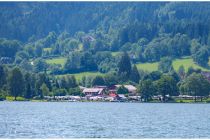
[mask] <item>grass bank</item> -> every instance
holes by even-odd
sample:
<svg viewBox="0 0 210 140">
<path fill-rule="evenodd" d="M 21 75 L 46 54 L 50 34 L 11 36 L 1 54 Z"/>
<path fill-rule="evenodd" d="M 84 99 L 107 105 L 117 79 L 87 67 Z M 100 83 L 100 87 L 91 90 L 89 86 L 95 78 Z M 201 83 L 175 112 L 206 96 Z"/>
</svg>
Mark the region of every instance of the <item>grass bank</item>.
<svg viewBox="0 0 210 140">
<path fill-rule="evenodd" d="M 204 71 L 210 71 L 210 69 L 205 68 L 198 65 L 194 63 L 192 58 L 190 57 L 184 57 L 182 58 L 173 60 L 172 64 L 175 70 L 178 71 L 179 67 L 182 65 L 184 66 L 185 70 L 186 72 L 190 66 L 191 67 L 198 69 L 198 68 Z M 150 71 L 150 72 L 158 70 L 158 62 L 153 62 L 155 63 L 139 63 L 136 65 L 138 69 L 144 70 L 146 71 Z M 209 64 L 210 66 L 210 62 L 209 60 Z"/>
<path fill-rule="evenodd" d="M 83 76 L 90 76 L 94 77 L 98 75 L 103 76 L 104 76 L 104 74 L 99 72 L 83 72 L 79 73 L 71 74 L 57 75 L 59 77 L 64 77 L 70 75 L 74 75 L 76 79 L 77 81 L 78 79 L 78 81 L 82 79 Z"/>
<path fill-rule="evenodd" d="M 45 60 L 47 64 L 58 64 L 62 65 L 63 68 L 66 62 L 67 58 L 63 57 L 56 57 L 58 58 L 47 59 Z"/>
<path fill-rule="evenodd" d="M 17 96 L 19 97 L 16 98 L 16 101 L 29 101 L 29 100 L 22 97 Z M 15 99 L 15 97 L 11 96 L 6 96 L 6 100 L 9 101 L 14 101 Z"/>
</svg>

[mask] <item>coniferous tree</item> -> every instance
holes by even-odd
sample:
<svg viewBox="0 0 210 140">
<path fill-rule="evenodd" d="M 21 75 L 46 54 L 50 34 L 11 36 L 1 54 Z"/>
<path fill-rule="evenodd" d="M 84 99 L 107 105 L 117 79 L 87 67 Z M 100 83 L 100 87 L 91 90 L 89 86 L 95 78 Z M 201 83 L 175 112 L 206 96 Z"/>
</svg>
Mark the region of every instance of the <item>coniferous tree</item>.
<svg viewBox="0 0 210 140">
<path fill-rule="evenodd" d="M 30 73 L 27 73 L 25 76 L 25 83 L 26 81 L 25 86 L 25 90 L 26 88 L 24 95 L 24 97 L 28 99 L 32 97 L 32 92 L 31 81 L 31 77 Z"/>
<path fill-rule="evenodd" d="M 193 55 L 193 60 L 198 64 L 201 66 L 205 66 L 203 67 L 207 66 L 209 59 L 208 50 L 203 48 L 202 48 L 200 50 Z"/>
<path fill-rule="evenodd" d="M 158 71 L 159 70 L 164 73 L 166 73 L 170 71 L 171 70 L 173 66 L 172 65 L 172 59 L 168 57 L 164 57 L 164 59 L 163 57 L 159 63 L 158 67 Z"/>
<path fill-rule="evenodd" d="M 140 77 L 138 70 L 135 64 L 132 68 L 132 70 L 130 76 L 130 80 L 136 83 L 139 83 Z"/>
<path fill-rule="evenodd" d="M 45 83 L 44 82 L 40 88 L 41 92 L 41 98 L 45 97 L 43 96 L 48 96 L 50 92 L 49 89 Z"/>
<path fill-rule="evenodd" d="M 118 75 L 122 77 L 123 80 L 127 80 L 125 79 L 129 78 L 131 71 L 131 65 L 130 58 L 126 52 L 124 52 L 122 56 L 118 65 L 119 70 L 118 71 Z"/>
<path fill-rule="evenodd" d="M 181 65 L 178 70 L 179 77 L 182 79 L 184 79 L 185 75 L 185 69 L 183 65 Z"/>
<path fill-rule="evenodd" d="M 67 81 L 65 77 L 62 77 L 60 81 L 60 87 L 63 88 L 68 89 L 68 85 Z"/>
<path fill-rule="evenodd" d="M 77 83 L 77 82 L 74 76 L 70 76 L 66 78 L 68 79 L 67 80 L 68 88 L 74 88 L 78 86 Z"/>
<path fill-rule="evenodd" d="M 6 73 L 4 68 L 1 64 L 0 66 L 0 88 L 2 88 L 5 83 L 6 85 Z"/>
<path fill-rule="evenodd" d="M 101 76 L 96 76 L 93 80 L 92 82 L 92 86 L 98 86 L 105 85 L 105 82 L 103 77 Z"/>
<path fill-rule="evenodd" d="M 14 68 L 11 72 L 11 74 L 9 78 L 9 84 L 10 94 L 15 97 L 15 101 L 16 99 L 16 97 L 20 95 L 22 95 L 22 92 L 23 94 L 25 88 L 23 87 L 25 86 L 24 83 L 25 83 L 22 73 L 19 68 Z"/>
<path fill-rule="evenodd" d="M 117 89 L 117 94 L 128 94 L 128 92 L 129 92 L 127 88 L 126 89 L 123 85 L 121 86 Z"/>
</svg>

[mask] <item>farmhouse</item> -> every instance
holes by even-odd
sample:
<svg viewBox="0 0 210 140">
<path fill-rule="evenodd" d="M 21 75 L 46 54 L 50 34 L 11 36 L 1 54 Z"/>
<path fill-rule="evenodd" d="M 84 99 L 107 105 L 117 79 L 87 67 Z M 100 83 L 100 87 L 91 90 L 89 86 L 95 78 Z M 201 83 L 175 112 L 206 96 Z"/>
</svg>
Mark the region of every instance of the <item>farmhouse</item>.
<svg viewBox="0 0 210 140">
<path fill-rule="evenodd" d="M 87 96 L 96 96 L 105 94 L 105 89 L 103 88 L 85 88 L 83 91 L 83 93 Z"/>
</svg>

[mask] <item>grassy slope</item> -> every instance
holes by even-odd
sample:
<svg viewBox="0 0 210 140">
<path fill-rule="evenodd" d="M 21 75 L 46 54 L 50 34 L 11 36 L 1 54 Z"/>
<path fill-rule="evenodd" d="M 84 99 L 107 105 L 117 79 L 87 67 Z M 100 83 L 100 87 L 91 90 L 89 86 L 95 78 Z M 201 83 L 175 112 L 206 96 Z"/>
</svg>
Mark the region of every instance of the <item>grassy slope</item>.
<svg viewBox="0 0 210 140">
<path fill-rule="evenodd" d="M 186 57 L 185 58 L 179 59 L 174 60 L 173 62 L 173 66 L 176 71 L 178 70 L 181 65 L 183 65 L 185 68 L 185 70 L 186 72 L 191 65 L 193 68 L 199 68 L 206 71 L 210 71 L 210 70 L 207 69 L 199 66 L 193 62 L 192 58 Z M 137 68 L 140 69 L 150 71 L 154 71 L 158 69 L 158 62 L 154 62 L 156 63 L 141 63 L 137 64 Z M 210 62 L 209 63 L 210 65 Z"/>
<path fill-rule="evenodd" d="M 83 79 L 81 78 L 84 76 L 91 76 L 104 75 L 102 73 L 98 72 L 80 72 L 82 73 L 70 74 L 58 75 L 58 77 L 62 77 L 68 75 L 74 75 L 77 80 Z M 51 64 L 61 64 L 63 67 L 67 59 L 63 57 L 58 57 L 60 58 L 46 59 L 46 63 Z"/>
<path fill-rule="evenodd" d="M 59 58 L 47 59 L 46 58 L 46 63 L 51 64 L 61 64 L 63 67 L 67 59 L 63 57 L 57 57 Z"/>
<path fill-rule="evenodd" d="M 174 60 L 173 62 L 173 66 L 176 71 L 177 71 L 180 66 L 182 65 L 184 66 L 186 71 L 187 71 L 187 69 L 191 66 L 195 68 L 199 68 L 206 71 L 210 71 L 210 70 L 207 69 L 199 66 L 193 62 L 192 58 L 188 57 L 184 57 L 184 58 Z M 158 70 L 158 62 L 153 62 L 155 63 L 139 63 L 137 64 L 137 68 L 140 69 L 148 71 L 153 71 Z M 98 72 L 83 72 L 81 73 L 73 74 L 71 75 L 75 75 L 76 79 L 79 80 L 84 76 L 90 76 L 103 75 L 102 73 Z M 63 67 L 66 61 L 66 58 L 62 57 L 58 57 L 60 58 L 47 59 L 46 62 L 49 64 L 61 64 Z M 113 55 L 116 55 L 120 53 L 117 52 L 115 53 L 111 54 Z M 64 75 L 58 75 L 61 76 L 66 76 Z M 210 62 L 209 63 L 210 65 Z"/>
<path fill-rule="evenodd" d="M 116 56 L 121 54 L 123 52 L 111 52 L 112 56 Z"/>
<path fill-rule="evenodd" d="M 44 51 L 51 51 L 53 49 L 51 48 L 43 48 Z"/>
<path fill-rule="evenodd" d="M 205 71 L 210 71 L 208 69 L 201 67 L 193 62 L 192 58 L 186 58 L 182 59 L 177 59 L 173 61 L 173 66 L 176 71 L 178 70 L 181 65 L 183 65 L 185 67 L 185 71 L 187 71 L 189 67 L 193 66 L 191 67 L 195 68 L 199 68 Z"/>
<path fill-rule="evenodd" d="M 105 75 L 99 72 L 80 72 L 82 73 L 70 74 L 60 75 L 57 77 L 61 77 L 69 75 L 74 75 L 76 79 L 77 80 L 81 80 L 83 76 L 93 76 L 94 77 L 98 75 L 104 76 L 102 75 Z"/>
<path fill-rule="evenodd" d="M 154 62 L 156 63 L 140 63 L 136 64 L 137 68 L 142 70 L 149 71 L 156 71 L 158 68 L 158 62 Z"/>
</svg>

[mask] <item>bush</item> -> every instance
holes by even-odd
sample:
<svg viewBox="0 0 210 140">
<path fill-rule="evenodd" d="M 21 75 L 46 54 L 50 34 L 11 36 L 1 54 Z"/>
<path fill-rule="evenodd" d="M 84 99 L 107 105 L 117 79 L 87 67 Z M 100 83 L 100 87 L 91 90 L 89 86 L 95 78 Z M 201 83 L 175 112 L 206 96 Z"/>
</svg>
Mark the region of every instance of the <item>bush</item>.
<svg viewBox="0 0 210 140">
<path fill-rule="evenodd" d="M 0 90 L 0 101 L 2 101 L 6 99 L 6 92 L 2 90 Z"/>
<path fill-rule="evenodd" d="M 0 101 L 2 101 L 6 99 L 5 95 L 4 95 L 0 93 Z"/>
<path fill-rule="evenodd" d="M 53 94 L 55 95 L 53 96 L 65 96 L 67 93 L 66 89 L 56 89 Z"/>
<path fill-rule="evenodd" d="M 12 96 L 8 96 L 7 95 L 6 100 L 10 101 L 14 101 L 15 99 L 16 98 Z M 18 97 L 17 96 L 16 101 L 28 101 L 24 98 L 22 97 Z"/>
<path fill-rule="evenodd" d="M 210 103 L 210 99 L 209 97 L 206 101 L 206 103 Z"/>
<path fill-rule="evenodd" d="M 69 95 L 80 96 L 82 94 L 81 90 L 77 87 L 75 88 L 70 88 L 69 91 Z"/>
</svg>

